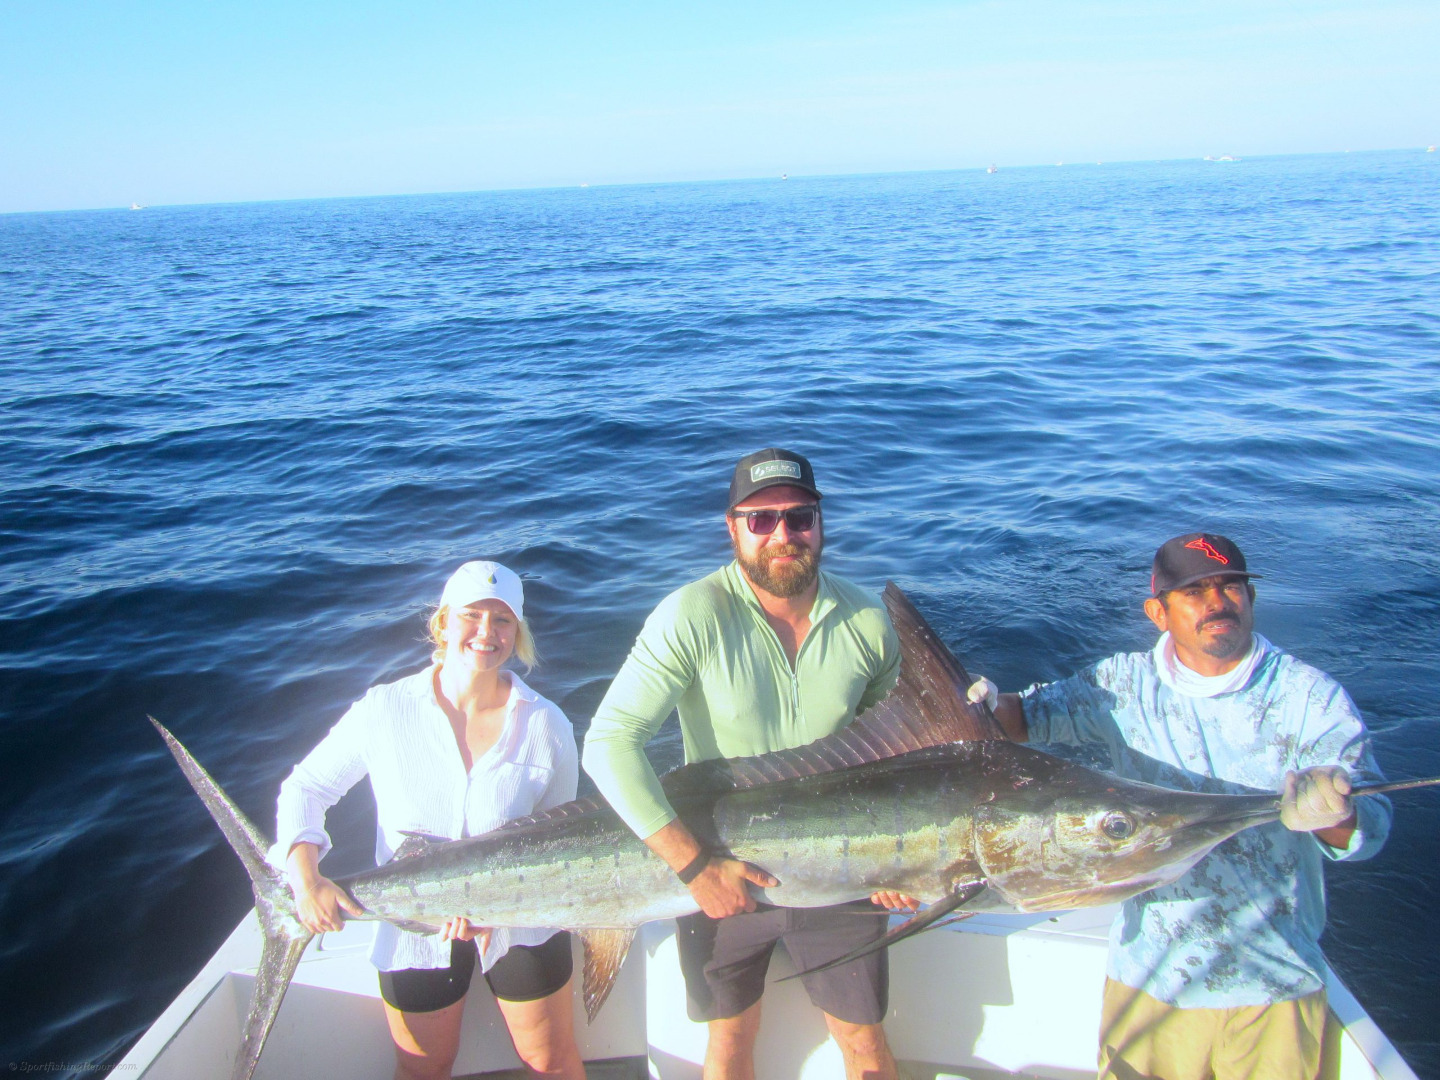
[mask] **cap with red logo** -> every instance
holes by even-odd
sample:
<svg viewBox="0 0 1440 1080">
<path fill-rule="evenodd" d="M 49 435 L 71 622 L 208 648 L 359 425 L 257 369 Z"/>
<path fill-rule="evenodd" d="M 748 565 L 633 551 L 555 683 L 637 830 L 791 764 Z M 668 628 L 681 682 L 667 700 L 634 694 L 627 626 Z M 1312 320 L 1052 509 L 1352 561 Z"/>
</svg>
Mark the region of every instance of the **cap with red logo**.
<svg viewBox="0 0 1440 1080">
<path fill-rule="evenodd" d="M 1152 567 L 1151 589 L 1154 596 L 1216 575 L 1232 575 L 1248 579 L 1261 577 L 1248 571 L 1245 559 L 1239 548 L 1229 539 L 1218 534 L 1204 533 L 1191 533 L 1174 538 L 1163 544 L 1156 552 Z"/>
</svg>

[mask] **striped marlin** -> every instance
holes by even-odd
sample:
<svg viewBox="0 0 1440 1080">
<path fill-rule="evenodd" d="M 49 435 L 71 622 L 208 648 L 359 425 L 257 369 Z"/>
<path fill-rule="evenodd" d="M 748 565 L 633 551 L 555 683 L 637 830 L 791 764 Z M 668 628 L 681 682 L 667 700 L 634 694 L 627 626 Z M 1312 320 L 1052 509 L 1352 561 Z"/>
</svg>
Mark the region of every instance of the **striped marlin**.
<svg viewBox="0 0 1440 1080">
<path fill-rule="evenodd" d="M 892 694 L 840 732 L 799 748 L 754 757 L 697 763 L 669 772 L 661 782 L 678 815 L 704 845 L 768 870 L 780 884 L 754 892 L 760 902 L 793 907 L 829 906 L 890 889 L 919 898 L 929 906 L 863 951 L 887 946 L 948 919 L 983 910 L 1049 911 L 1111 903 L 1178 878 L 1219 843 L 1249 826 L 1279 820 L 1277 793 L 1213 794 L 1173 791 L 1104 774 L 1007 740 L 988 708 L 965 699 L 970 676 L 893 582 L 883 594 L 903 650 L 901 676 Z M 473 925 L 562 927 L 576 932 L 584 947 L 583 998 L 591 1021 L 603 1004 L 639 926 L 698 910 L 687 888 L 597 795 L 515 821 L 484 835 L 452 841 L 411 836 L 385 865 L 337 881 L 371 918 L 414 931 L 435 932 L 449 916 L 465 916 Z M 249 872 L 265 943 L 232 1080 L 249 1080 L 310 934 L 300 923 L 284 876 L 266 862 L 267 840 L 171 733 L 151 718 L 179 765 Z M 1437 782 L 1438 778 L 1355 789 L 1358 796 Z"/>
</svg>

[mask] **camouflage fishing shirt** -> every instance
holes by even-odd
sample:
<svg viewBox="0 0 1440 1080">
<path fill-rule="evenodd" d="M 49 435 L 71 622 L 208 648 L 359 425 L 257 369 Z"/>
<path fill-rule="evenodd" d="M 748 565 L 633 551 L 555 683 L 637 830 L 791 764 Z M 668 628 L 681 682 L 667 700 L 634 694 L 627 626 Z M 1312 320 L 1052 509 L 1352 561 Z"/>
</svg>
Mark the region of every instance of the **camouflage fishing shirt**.
<svg viewBox="0 0 1440 1080">
<path fill-rule="evenodd" d="M 1070 678 L 1024 690 L 1024 709 L 1032 743 L 1106 743 L 1118 775 L 1174 789 L 1225 793 L 1243 789 L 1281 790 L 1286 770 L 1333 764 L 1344 765 L 1358 784 L 1381 780 L 1359 712 L 1339 683 L 1256 636 L 1265 653 L 1242 689 L 1212 697 L 1190 697 L 1173 691 L 1157 674 L 1155 653 L 1118 654 Z M 1391 807 L 1383 797 L 1357 798 L 1358 827 L 1347 850 L 1333 849 L 1309 834 L 1292 832 L 1277 822 L 1247 830 L 1224 842 L 1174 884 L 1155 888 L 1125 902 L 1111 930 L 1108 971 L 1112 978 L 1181 1008 L 1224 1008 L 1259 1005 L 1306 995 L 1323 987 L 1324 960 L 1318 942 L 1325 925 L 1324 860 L 1368 858 L 1380 849 L 1390 828 Z"/>
</svg>

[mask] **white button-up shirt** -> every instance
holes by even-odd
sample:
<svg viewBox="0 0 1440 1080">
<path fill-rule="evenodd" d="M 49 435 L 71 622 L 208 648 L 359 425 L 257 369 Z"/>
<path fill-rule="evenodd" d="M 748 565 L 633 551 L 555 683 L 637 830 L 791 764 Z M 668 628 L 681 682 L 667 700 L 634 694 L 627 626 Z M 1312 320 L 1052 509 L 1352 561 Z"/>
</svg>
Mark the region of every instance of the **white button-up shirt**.
<svg viewBox="0 0 1440 1080">
<path fill-rule="evenodd" d="M 277 842 L 270 852 L 271 863 L 281 869 L 296 842 L 317 843 L 322 857 L 332 846 L 323 824 L 326 810 L 368 773 L 377 805 L 376 863 L 386 863 L 410 831 L 454 839 L 486 833 L 513 819 L 560 805 L 575 798 L 578 779 L 578 757 L 572 726 L 558 706 L 533 691 L 513 672 L 502 732 L 497 742 L 466 771 L 451 724 L 435 697 L 432 666 L 395 682 L 374 687 L 350 709 L 282 784 L 278 801 Z M 437 935 L 414 934 L 381 922 L 370 956 L 378 970 L 448 967 L 451 947 Z M 486 971 L 512 946 L 541 944 L 557 931 L 552 928 L 496 928 L 480 960 Z"/>
</svg>

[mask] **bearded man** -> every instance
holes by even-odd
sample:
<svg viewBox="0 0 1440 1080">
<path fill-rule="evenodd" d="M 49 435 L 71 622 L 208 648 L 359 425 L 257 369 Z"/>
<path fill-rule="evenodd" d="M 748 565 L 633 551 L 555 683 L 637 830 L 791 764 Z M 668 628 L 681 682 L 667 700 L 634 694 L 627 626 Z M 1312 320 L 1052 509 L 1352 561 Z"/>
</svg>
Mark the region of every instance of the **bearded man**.
<svg viewBox="0 0 1440 1080">
<path fill-rule="evenodd" d="M 709 1024 L 705 1080 L 751 1079 L 766 971 L 775 942 L 780 940 L 801 970 L 827 963 L 882 935 L 887 915 L 876 907 L 858 915 L 853 904 L 823 909 L 792 909 L 758 905 L 748 886 L 772 887 L 777 881 L 761 869 L 704 848 L 672 809 L 643 750 L 673 710 L 678 710 L 687 762 L 754 755 L 800 746 L 838 731 L 889 693 L 899 676 L 899 642 L 880 600 L 851 583 L 820 570 L 823 536 L 820 498 L 810 463 L 800 454 L 770 447 L 740 459 L 731 481 L 727 522 L 735 556 L 733 563 L 669 595 L 651 614 L 592 721 L 585 743 L 583 766 L 621 817 L 686 883 L 701 911 L 678 921 L 677 941 L 691 1019 Z M 842 1052 L 848 1077 L 895 1078 L 895 1066 L 881 1024 L 887 1008 L 888 972 L 884 950 L 803 979 Z M 912 904 L 887 892 L 875 897 L 876 904 Z"/>
</svg>

